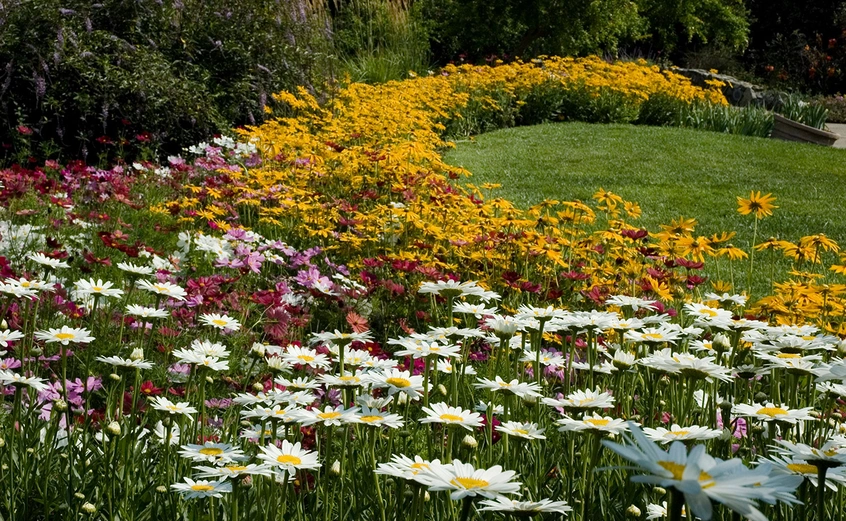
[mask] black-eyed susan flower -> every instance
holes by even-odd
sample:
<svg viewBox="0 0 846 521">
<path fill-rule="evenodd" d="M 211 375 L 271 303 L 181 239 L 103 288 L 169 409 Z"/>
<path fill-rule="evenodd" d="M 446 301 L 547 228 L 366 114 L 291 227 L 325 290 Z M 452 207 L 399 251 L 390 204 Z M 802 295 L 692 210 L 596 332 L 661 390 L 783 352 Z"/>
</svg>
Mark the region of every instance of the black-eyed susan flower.
<svg viewBox="0 0 846 521">
<path fill-rule="evenodd" d="M 738 212 L 742 215 L 754 214 L 757 219 L 767 216 L 772 215 L 772 209 L 779 208 L 772 203 L 777 199 L 770 193 L 763 195 L 759 192 L 751 191 L 748 199 L 737 196 Z"/>
</svg>

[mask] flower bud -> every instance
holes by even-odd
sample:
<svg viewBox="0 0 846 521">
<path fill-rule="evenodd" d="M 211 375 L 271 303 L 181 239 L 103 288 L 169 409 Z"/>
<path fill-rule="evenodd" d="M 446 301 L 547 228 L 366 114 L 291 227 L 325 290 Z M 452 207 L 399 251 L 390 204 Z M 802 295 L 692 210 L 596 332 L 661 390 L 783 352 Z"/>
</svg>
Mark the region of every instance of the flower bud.
<svg viewBox="0 0 846 521">
<path fill-rule="evenodd" d="M 89 502 L 85 502 L 81 507 L 81 510 L 85 513 L 89 514 L 93 514 L 96 513 L 97 509 L 95 505 Z"/>
<path fill-rule="evenodd" d="M 340 462 L 341 461 L 335 460 L 330 469 L 331 474 L 336 476 L 340 475 L 341 471 L 341 467 Z"/>
<path fill-rule="evenodd" d="M 400 405 L 404 405 L 408 402 L 408 397 L 406 393 L 398 393 L 397 404 Z"/>
<path fill-rule="evenodd" d="M 43 354 L 43 350 L 38 346 L 33 346 L 30 351 L 30 354 L 34 356 L 39 356 Z"/>
<path fill-rule="evenodd" d="M 167 487 L 161 485 L 155 488 L 156 492 L 161 493 L 167 493 L 168 491 Z"/>
<path fill-rule="evenodd" d="M 5 320 L 7 319 L 2 319 L 2 321 L 0 321 L 0 328 L 4 329 L 8 329 L 8 322 Z"/>
<path fill-rule="evenodd" d="M 668 492 L 662 487 L 656 487 L 652 490 L 656 493 L 660 495 L 664 495 Z"/>
<path fill-rule="evenodd" d="M 255 382 L 252 387 L 255 392 L 260 392 L 264 390 L 264 387 L 262 383 L 260 382 Z"/>
<path fill-rule="evenodd" d="M 264 344 L 256 342 L 252 344 L 251 349 L 251 354 L 259 358 L 264 358 L 266 350 Z"/>
<path fill-rule="evenodd" d="M 443 384 L 439 384 L 438 387 L 438 391 L 444 396 L 446 396 L 448 393 L 446 388 Z"/>
<path fill-rule="evenodd" d="M 478 445 L 477 441 L 472 435 L 468 434 L 462 439 L 462 444 L 467 447 L 471 449 L 475 449 Z"/>
<path fill-rule="evenodd" d="M 430 501 L 431 497 L 428 491 L 425 491 L 424 494 L 424 502 L 426 502 Z"/>
<path fill-rule="evenodd" d="M 759 392 L 754 395 L 754 402 L 759 403 L 763 403 L 767 402 L 768 398 L 768 394 L 761 392 Z"/>
<path fill-rule="evenodd" d="M 119 423 L 115 421 L 113 421 L 107 425 L 105 429 L 107 433 L 116 436 L 121 434 L 121 428 Z"/>
<path fill-rule="evenodd" d="M 143 349 L 137 347 L 133 349 L 133 350 L 129 356 L 130 360 L 137 361 L 143 360 L 144 356 Z"/>
<path fill-rule="evenodd" d="M 75 492 L 77 493 L 74 493 L 74 497 L 75 497 L 80 500 L 85 499 L 85 495 L 79 492 Z"/>
<path fill-rule="evenodd" d="M 119 382 L 122 380 L 121 376 L 115 373 L 111 373 L 109 376 L 109 377 L 112 381 Z"/>
<path fill-rule="evenodd" d="M 713 336 L 712 342 L 712 346 L 715 350 L 720 351 L 724 351 L 730 349 L 730 340 L 726 334 L 722 333 L 718 333 Z"/>
<path fill-rule="evenodd" d="M 212 384 L 215 382 L 211 376 L 206 376 L 205 379 L 207 383 Z"/>
<path fill-rule="evenodd" d="M 53 406 L 54 410 L 62 412 L 67 410 L 68 406 L 67 402 L 60 398 L 59 398 L 55 400 L 54 399 Z"/>
<path fill-rule="evenodd" d="M 640 509 L 635 505 L 633 504 L 628 507 L 626 511 L 626 515 L 629 517 L 639 518 L 642 514 L 641 509 Z"/>
</svg>

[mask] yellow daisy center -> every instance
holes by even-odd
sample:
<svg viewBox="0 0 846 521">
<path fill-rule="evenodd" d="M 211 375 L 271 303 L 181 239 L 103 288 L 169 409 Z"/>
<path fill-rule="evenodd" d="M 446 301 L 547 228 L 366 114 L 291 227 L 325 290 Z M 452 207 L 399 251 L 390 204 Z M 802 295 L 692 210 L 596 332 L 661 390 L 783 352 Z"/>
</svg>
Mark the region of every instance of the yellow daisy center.
<svg viewBox="0 0 846 521">
<path fill-rule="evenodd" d="M 301 458 L 293 455 L 288 454 L 284 454 L 277 457 L 276 461 L 282 464 L 289 465 L 300 465 L 302 462 Z"/>
<path fill-rule="evenodd" d="M 226 321 L 222 319 L 215 319 L 211 321 L 214 324 L 218 326 L 223 326 L 227 325 L 227 321 Z"/>
<path fill-rule="evenodd" d="M 681 480 L 685 470 L 685 466 L 681 464 L 669 461 L 659 461 L 658 463 L 661 467 L 670 472 L 675 480 Z"/>
<path fill-rule="evenodd" d="M 92 291 L 99 292 L 103 291 L 103 288 L 99 286 L 93 286 L 92 289 Z"/>
<path fill-rule="evenodd" d="M 514 429 L 514 432 L 521 435 L 528 435 L 529 433 L 529 431 L 524 429 L 521 429 L 517 428 L 519 429 Z"/>
<path fill-rule="evenodd" d="M 421 470 L 428 468 L 430 466 L 426 463 L 422 462 L 416 462 L 412 464 L 411 463 L 410 468 L 414 474 L 416 474 Z"/>
<path fill-rule="evenodd" d="M 208 448 L 203 448 L 199 450 L 199 453 L 208 456 L 217 456 L 222 455 L 224 451 L 222 449 L 214 447 L 206 447 Z"/>
<path fill-rule="evenodd" d="M 305 362 L 311 362 L 315 360 L 315 357 L 308 355 L 299 355 L 297 358 Z"/>
<path fill-rule="evenodd" d="M 701 314 L 706 315 L 712 317 L 716 317 L 718 314 L 716 310 L 705 308 L 700 311 Z"/>
<path fill-rule="evenodd" d="M 470 477 L 455 477 L 451 482 L 451 484 L 461 487 L 465 489 L 475 489 L 487 487 L 490 484 L 487 481 Z"/>
<path fill-rule="evenodd" d="M 664 338 L 662 334 L 658 333 L 646 333 L 642 335 L 643 338 L 647 340 L 660 340 Z"/>
<path fill-rule="evenodd" d="M 460 422 L 464 420 L 461 416 L 459 416 L 451 414 L 442 414 L 439 418 L 444 421 L 447 422 Z"/>
<path fill-rule="evenodd" d="M 247 469 L 247 467 L 245 466 L 233 465 L 232 465 L 224 467 L 228 470 L 232 472 L 241 472 Z"/>
<path fill-rule="evenodd" d="M 591 418 L 589 419 L 585 419 L 584 422 L 585 424 L 589 424 L 593 426 L 600 427 L 607 426 L 610 422 L 610 420 L 606 419 L 595 419 Z"/>
<path fill-rule="evenodd" d="M 31 286 L 31 283 L 27 281 L 21 282 L 21 287 L 27 288 Z"/>
<path fill-rule="evenodd" d="M 782 359 L 796 359 L 801 358 L 801 355 L 796 353 L 780 353 L 776 355 L 776 357 Z"/>
<path fill-rule="evenodd" d="M 818 472 L 817 466 L 805 463 L 791 463 L 786 465 L 786 468 L 794 472 L 801 474 L 805 474 L 816 475 Z"/>
<path fill-rule="evenodd" d="M 685 436 L 689 434 L 689 431 L 683 430 L 680 430 L 676 431 L 671 431 L 668 433 L 674 436 Z"/>
<path fill-rule="evenodd" d="M 363 422 L 367 423 L 371 423 L 376 422 L 383 419 L 383 417 L 375 415 L 370 415 L 366 416 L 363 416 L 359 419 Z"/>
<path fill-rule="evenodd" d="M 342 413 L 335 411 L 331 411 L 327 412 L 319 413 L 317 416 L 322 419 L 335 419 L 340 417 Z"/>
<path fill-rule="evenodd" d="M 768 416 L 772 418 L 783 415 L 788 415 L 788 411 L 786 409 L 777 407 L 765 407 L 758 410 L 756 414 L 760 415 L 764 415 Z"/>
<path fill-rule="evenodd" d="M 195 484 L 191 486 L 191 490 L 195 491 L 204 492 L 212 491 L 214 488 L 213 486 L 204 484 Z"/>
<path fill-rule="evenodd" d="M 57 333 L 54 337 L 60 340 L 69 340 L 74 338 L 76 336 L 74 335 L 75 334 L 62 332 L 63 333 Z"/>
</svg>

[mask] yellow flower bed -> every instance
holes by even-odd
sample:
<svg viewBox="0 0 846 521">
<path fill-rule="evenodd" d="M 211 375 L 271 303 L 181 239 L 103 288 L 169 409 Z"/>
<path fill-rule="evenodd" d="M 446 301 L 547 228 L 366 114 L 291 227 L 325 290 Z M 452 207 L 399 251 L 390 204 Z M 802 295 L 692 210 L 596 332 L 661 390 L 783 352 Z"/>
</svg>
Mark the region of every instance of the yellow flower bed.
<svg viewBox="0 0 846 521">
<path fill-rule="evenodd" d="M 483 197 L 488 187 L 463 188 L 453 181 L 470 173 L 444 163 L 438 151 L 452 145 L 442 138 L 449 125 L 481 126 L 468 120 L 506 121 L 518 116 L 526 104 L 543 102 L 545 96 L 580 95 L 586 99 L 608 97 L 634 108 L 656 93 L 686 101 L 726 102 L 715 85 L 706 90 L 691 86 L 686 78 L 641 62 L 611 63 L 592 58 L 551 58 L 494 66 L 450 66 L 435 75 L 379 85 L 351 84 L 337 90 L 329 101 L 320 103 L 306 91 L 276 94 L 281 116 L 260 126 L 241 131 L 243 139 L 255 143 L 264 161 L 261 166 L 227 174 L 233 179 L 236 207 L 225 193 L 199 184 L 186 186 L 186 199 L 155 207 L 158 212 L 175 211 L 226 228 L 237 207 L 241 225 L 256 227 L 264 234 L 296 244 L 320 245 L 357 269 L 365 258 L 418 262 L 425 274 L 453 273 L 487 281 L 490 287 L 501 285 L 503 272 L 549 288 L 562 286 L 561 271 L 575 274 L 563 280 L 576 289 L 633 292 L 636 280 L 645 290 L 669 299 L 681 280 L 652 278 L 645 270 L 652 263 L 642 253 L 643 240 L 624 234 L 640 211 L 637 205 L 608 192 L 599 192 L 594 203 L 547 201 L 524 212 L 505 199 Z"/>
</svg>

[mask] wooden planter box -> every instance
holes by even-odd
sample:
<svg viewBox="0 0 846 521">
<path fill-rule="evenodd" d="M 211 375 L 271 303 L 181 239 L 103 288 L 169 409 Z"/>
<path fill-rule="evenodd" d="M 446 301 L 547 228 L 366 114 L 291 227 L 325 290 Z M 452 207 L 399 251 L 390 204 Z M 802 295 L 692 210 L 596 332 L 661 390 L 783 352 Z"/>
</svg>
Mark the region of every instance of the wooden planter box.
<svg viewBox="0 0 846 521">
<path fill-rule="evenodd" d="M 789 119 L 778 114 L 774 114 L 774 124 L 771 136 L 773 138 L 791 141 L 811 143 L 826 146 L 831 146 L 839 139 L 839 135 L 829 131 L 817 129 Z"/>
</svg>

